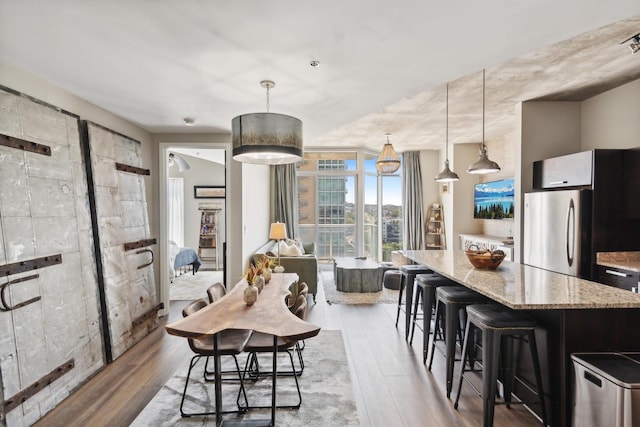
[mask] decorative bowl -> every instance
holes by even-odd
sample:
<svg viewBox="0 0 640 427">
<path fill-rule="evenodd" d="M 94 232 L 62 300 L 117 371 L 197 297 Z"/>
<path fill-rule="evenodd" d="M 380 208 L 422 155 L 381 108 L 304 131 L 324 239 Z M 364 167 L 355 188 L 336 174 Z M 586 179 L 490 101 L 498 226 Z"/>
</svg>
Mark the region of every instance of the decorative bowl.
<svg viewBox="0 0 640 427">
<path fill-rule="evenodd" d="M 493 270 L 497 268 L 501 263 L 504 259 L 506 255 L 503 251 L 499 250 L 492 251 L 488 250 L 474 250 L 470 248 L 469 250 L 465 250 L 465 254 L 471 263 L 475 268 L 482 269 L 489 269 Z"/>
</svg>

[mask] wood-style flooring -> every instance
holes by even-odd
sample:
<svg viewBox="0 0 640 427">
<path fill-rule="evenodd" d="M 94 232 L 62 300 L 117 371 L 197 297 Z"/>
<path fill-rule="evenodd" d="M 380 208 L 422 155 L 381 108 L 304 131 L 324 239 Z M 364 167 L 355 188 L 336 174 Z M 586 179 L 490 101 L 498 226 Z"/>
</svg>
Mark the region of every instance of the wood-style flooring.
<svg viewBox="0 0 640 427">
<path fill-rule="evenodd" d="M 445 397 L 444 358 L 436 352 L 432 373 L 422 363 L 422 334 L 417 328 L 412 347 L 405 341 L 402 320 L 397 330 L 395 326 L 396 304 L 354 305 L 337 304 L 327 305 L 320 288 L 316 305 L 311 304 L 307 320 L 328 330 L 336 329 L 343 330 L 361 426 L 434 426 L 482 426 L 482 402 L 470 386 L 464 385 L 458 410 L 453 409 L 453 402 Z M 44 426 L 128 426 L 174 372 L 177 366 L 191 354 L 185 339 L 168 335 L 161 327 L 100 372 L 35 425 Z M 540 426 L 540 422 L 521 405 L 515 405 L 510 409 L 500 405 L 496 407 L 495 426 Z M 169 319 L 178 319 L 185 302 L 172 302 Z M 302 402 L 310 406 L 314 402 Z"/>
</svg>

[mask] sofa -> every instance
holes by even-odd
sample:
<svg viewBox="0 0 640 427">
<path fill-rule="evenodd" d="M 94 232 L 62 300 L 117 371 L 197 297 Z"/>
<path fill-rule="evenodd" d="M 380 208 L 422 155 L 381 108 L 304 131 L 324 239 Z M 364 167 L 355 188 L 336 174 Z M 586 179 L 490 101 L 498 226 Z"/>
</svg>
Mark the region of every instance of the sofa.
<svg viewBox="0 0 640 427">
<path fill-rule="evenodd" d="M 280 251 L 280 263 L 284 268 L 286 272 L 298 273 L 300 282 L 306 282 L 309 288 L 309 293 L 313 295 L 314 303 L 316 298 L 318 283 L 318 265 L 314 242 L 307 243 L 301 242 L 296 242 L 299 249 L 299 253 L 303 251 L 303 254 L 289 255 L 286 249 L 288 243 L 291 245 L 294 241 L 287 239 L 287 241 L 281 241 L 281 249 L 285 249 Z M 254 252 L 251 260 L 253 264 L 260 262 L 266 256 L 273 260 L 278 260 L 278 242 L 271 240 L 265 244 Z"/>
</svg>

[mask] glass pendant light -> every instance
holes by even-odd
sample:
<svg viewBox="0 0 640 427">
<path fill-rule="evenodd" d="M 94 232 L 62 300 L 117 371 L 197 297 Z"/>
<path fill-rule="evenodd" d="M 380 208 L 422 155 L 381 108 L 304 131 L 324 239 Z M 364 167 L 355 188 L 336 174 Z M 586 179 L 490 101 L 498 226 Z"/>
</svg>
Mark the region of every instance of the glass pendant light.
<svg viewBox="0 0 640 427">
<path fill-rule="evenodd" d="M 473 174 L 485 174 L 497 172 L 501 170 L 500 166 L 495 162 L 491 161 L 488 157 L 485 142 L 485 70 L 483 69 L 483 98 L 482 133 L 482 140 L 478 160 L 470 165 L 466 172 Z"/>
<path fill-rule="evenodd" d="M 435 178 L 435 182 L 451 182 L 459 180 L 459 176 L 449 168 L 448 151 L 448 82 L 446 85 L 446 128 L 445 151 L 445 164 L 444 168 Z"/>
</svg>

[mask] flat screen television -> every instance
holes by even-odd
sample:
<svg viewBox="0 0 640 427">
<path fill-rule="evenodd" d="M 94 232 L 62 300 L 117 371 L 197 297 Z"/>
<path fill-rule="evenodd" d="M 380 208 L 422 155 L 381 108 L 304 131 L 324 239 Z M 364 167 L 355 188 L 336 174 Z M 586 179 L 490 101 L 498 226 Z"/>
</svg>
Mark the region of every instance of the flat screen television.
<svg viewBox="0 0 640 427">
<path fill-rule="evenodd" d="M 476 184 L 474 191 L 474 218 L 479 219 L 514 219 L 514 186 L 515 182 L 514 178 L 510 178 L 502 180 Z"/>
</svg>

